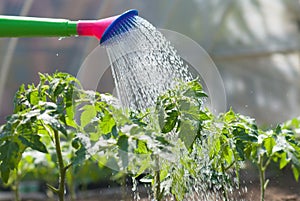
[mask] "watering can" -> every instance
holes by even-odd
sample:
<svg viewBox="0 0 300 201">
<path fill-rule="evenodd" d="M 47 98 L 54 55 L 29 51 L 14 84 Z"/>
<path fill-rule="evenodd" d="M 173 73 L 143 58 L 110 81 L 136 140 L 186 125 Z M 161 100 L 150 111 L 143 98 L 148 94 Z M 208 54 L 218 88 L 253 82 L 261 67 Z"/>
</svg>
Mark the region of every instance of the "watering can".
<svg viewBox="0 0 300 201">
<path fill-rule="evenodd" d="M 65 19 L 40 18 L 36 17 L 8 16 L 0 15 L 0 37 L 56 37 L 79 36 L 91 36 L 95 37 L 100 40 L 100 44 L 113 37 L 113 36 L 127 31 L 134 26 L 134 16 L 138 15 L 138 10 L 129 10 L 120 15 L 98 20 L 86 20 L 72 21 Z"/>
</svg>

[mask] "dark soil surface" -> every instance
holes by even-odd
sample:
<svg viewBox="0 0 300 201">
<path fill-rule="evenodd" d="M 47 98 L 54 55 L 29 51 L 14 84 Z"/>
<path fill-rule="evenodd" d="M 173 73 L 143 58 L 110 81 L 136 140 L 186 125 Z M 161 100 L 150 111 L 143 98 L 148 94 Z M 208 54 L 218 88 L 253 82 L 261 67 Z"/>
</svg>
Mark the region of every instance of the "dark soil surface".
<svg viewBox="0 0 300 201">
<path fill-rule="evenodd" d="M 270 180 L 265 195 L 265 201 L 300 201 L 300 182 L 297 183 L 294 179 L 292 173 L 284 170 L 283 172 L 279 173 L 273 173 L 268 177 Z M 244 180 L 242 190 L 235 192 L 234 201 L 260 201 L 260 187 L 258 178 L 254 178 L 246 175 L 248 174 L 243 173 Z M 101 193 L 100 191 L 98 197 L 83 198 L 78 201 L 119 201 L 123 199 L 120 196 L 116 198 L 117 194 L 107 195 L 105 198 L 107 199 L 102 199 Z M 150 201 L 145 197 L 147 197 L 145 193 L 141 193 L 142 201 Z M 133 200 L 130 198 L 125 200 L 128 201 Z"/>
<path fill-rule="evenodd" d="M 300 182 L 297 183 L 294 179 L 290 169 L 279 172 L 275 172 L 266 175 L 270 180 L 265 195 L 265 201 L 300 201 Z M 77 201 L 119 201 L 123 200 L 125 201 L 129 201 L 133 200 L 133 196 L 132 192 L 130 188 L 127 189 L 127 195 L 122 195 L 120 188 L 115 187 L 111 188 L 99 190 L 100 189 L 79 193 Z M 241 173 L 241 177 L 243 181 L 241 190 L 235 192 L 234 201 L 260 201 L 260 187 L 258 178 L 252 177 L 257 173 L 250 171 Z M 44 196 L 32 194 L 28 194 L 21 196 L 27 201 L 51 201 Z M 144 187 L 140 192 L 141 201 L 150 201 L 147 198 L 147 191 Z M 14 200 L 12 196 L 8 196 L 0 192 L 0 201 L 9 201 Z M 124 196 L 127 197 L 124 200 Z M 71 199 L 66 199 L 67 201 Z"/>
<path fill-rule="evenodd" d="M 296 182 L 289 168 L 288 170 L 284 170 L 280 172 L 273 172 L 266 175 L 269 180 L 270 180 L 267 189 L 265 193 L 265 201 L 300 201 L 300 182 Z M 235 192 L 234 201 L 260 201 L 260 190 L 259 179 L 252 176 L 258 174 L 253 170 L 249 170 L 246 172 L 242 172 L 241 177 L 243 181 L 241 185 L 243 190 L 238 190 L 240 191 Z M 113 198 L 116 194 L 110 196 L 108 195 L 107 200 L 103 199 L 105 201 L 118 201 L 122 200 L 121 197 Z M 89 198 L 91 199 L 84 198 L 86 199 L 80 199 L 80 201 L 101 201 L 100 197 L 96 198 Z M 142 194 L 141 193 L 142 201 L 150 201 L 146 197 L 146 193 Z M 129 198 L 125 200 L 128 201 L 133 200 Z"/>
<path fill-rule="evenodd" d="M 269 180 L 269 185 L 268 183 L 267 189 L 265 193 L 265 201 L 300 201 L 300 182 L 296 182 L 292 174 L 291 170 L 288 168 L 280 172 L 273 172 L 266 175 Z M 244 177 L 245 182 L 243 182 L 245 187 L 247 185 L 247 192 L 241 194 L 238 200 L 256 201 L 260 201 L 260 190 L 259 179 L 248 175 L 257 175 L 251 171 L 242 173 L 242 178 Z"/>
</svg>

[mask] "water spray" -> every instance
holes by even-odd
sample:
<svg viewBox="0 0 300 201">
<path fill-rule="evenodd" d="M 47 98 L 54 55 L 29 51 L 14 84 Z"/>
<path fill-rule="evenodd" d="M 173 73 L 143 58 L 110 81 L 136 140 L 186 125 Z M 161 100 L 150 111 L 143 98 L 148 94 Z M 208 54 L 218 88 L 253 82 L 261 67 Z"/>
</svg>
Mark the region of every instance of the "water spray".
<svg viewBox="0 0 300 201">
<path fill-rule="evenodd" d="M 131 29 L 134 25 L 134 16 L 138 16 L 138 10 L 129 10 L 120 15 L 110 17 L 102 19 L 96 20 L 86 20 L 72 21 L 65 19 L 42 18 L 34 17 L 10 16 L 0 15 L 0 37 L 58 37 L 81 36 L 90 36 L 95 37 L 99 40 L 101 44 L 115 35 L 123 33 Z"/>
</svg>

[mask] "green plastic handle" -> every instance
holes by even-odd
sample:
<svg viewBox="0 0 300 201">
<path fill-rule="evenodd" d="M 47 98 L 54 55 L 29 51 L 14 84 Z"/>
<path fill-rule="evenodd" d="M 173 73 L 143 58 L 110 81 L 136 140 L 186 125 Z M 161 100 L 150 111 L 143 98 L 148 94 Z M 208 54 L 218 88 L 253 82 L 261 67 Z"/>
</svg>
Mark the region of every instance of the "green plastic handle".
<svg viewBox="0 0 300 201">
<path fill-rule="evenodd" d="M 0 15 L 0 37 L 59 37 L 72 36 L 77 35 L 77 22 L 64 19 L 41 18 L 33 17 L 11 16 L 6 16 Z"/>
</svg>

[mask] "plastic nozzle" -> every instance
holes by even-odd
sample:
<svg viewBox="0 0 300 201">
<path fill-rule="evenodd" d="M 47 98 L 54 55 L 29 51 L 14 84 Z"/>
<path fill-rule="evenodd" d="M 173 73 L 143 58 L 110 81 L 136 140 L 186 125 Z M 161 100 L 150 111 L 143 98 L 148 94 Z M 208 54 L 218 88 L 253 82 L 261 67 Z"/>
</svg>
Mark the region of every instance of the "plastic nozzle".
<svg viewBox="0 0 300 201">
<path fill-rule="evenodd" d="M 119 28 L 123 25 L 127 23 L 129 19 L 132 19 L 132 17 L 138 15 L 138 11 L 136 10 L 130 10 L 120 15 L 107 18 L 98 20 L 87 20 L 79 21 L 77 27 L 77 31 L 79 36 L 93 36 L 100 40 L 100 44 L 102 43 L 113 36 L 113 31 Z"/>
</svg>

